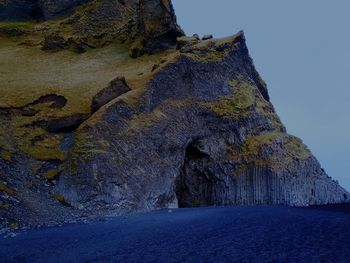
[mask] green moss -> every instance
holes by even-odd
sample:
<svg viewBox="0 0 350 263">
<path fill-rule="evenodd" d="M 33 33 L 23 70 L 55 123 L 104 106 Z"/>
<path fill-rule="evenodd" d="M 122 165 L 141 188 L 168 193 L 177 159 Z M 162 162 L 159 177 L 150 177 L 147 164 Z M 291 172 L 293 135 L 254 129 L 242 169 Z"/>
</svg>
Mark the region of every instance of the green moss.
<svg viewBox="0 0 350 263">
<path fill-rule="evenodd" d="M 0 191 L 5 193 L 11 196 L 14 196 L 16 193 L 16 191 L 7 185 L 1 182 L 0 183 Z"/>
<path fill-rule="evenodd" d="M 54 199 L 63 205 L 69 207 L 70 205 L 66 200 L 64 196 L 62 194 L 58 193 L 57 192 L 54 196 Z"/>
<path fill-rule="evenodd" d="M 89 133 L 84 131 L 79 131 L 81 132 L 77 132 L 75 139 L 74 150 L 75 153 L 79 155 L 88 154 L 101 154 L 108 153 L 109 142 L 105 140 L 101 139 L 99 140 L 95 140 Z"/>
<path fill-rule="evenodd" d="M 289 153 L 294 157 L 298 159 L 304 160 L 310 157 L 311 156 L 311 152 L 310 151 L 303 143 L 300 139 L 296 137 L 291 135 L 287 135 L 286 137 L 285 144 L 286 149 L 288 153 Z"/>
<path fill-rule="evenodd" d="M 223 60 L 227 56 L 231 50 L 235 48 L 239 48 L 239 41 L 242 33 L 239 33 L 230 37 L 219 39 L 214 40 L 210 39 L 210 40 L 201 41 L 197 44 L 192 46 L 190 52 L 184 54 L 189 57 L 196 61 L 207 63 L 219 62 Z"/>
<path fill-rule="evenodd" d="M 35 163 L 31 165 L 31 171 L 35 174 L 37 174 L 41 168 L 42 167 L 42 163 L 38 161 L 35 162 Z"/>
<path fill-rule="evenodd" d="M 231 86 L 235 87 L 232 96 L 228 97 L 223 97 L 214 103 L 210 104 L 207 104 L 208 108 L 216 113 L 221 116 L 239 118 L 244 112 L 246 110 L 250 107 L 254 106 L 255 102 L 255 92 L 253 87 L 249 83 L 238 80 L 239 81 L 231 81 Z"/>
<path fill-rule="evenodd" d="M 62 139 L 62 135 L 50 134 L 41 128 L 26 128 L 21 126 L 19 127 L 13 127 L 14 134 L 17 139 L 18 146 L 22 151 L 26 153 L 34 159 L 44 161 L 55 160 L 59 160 L 64 161 L 66 157 L 66 152 L 60 151 L 60 144 Z M 40 138 L 37 141 L 36 138 Z"/>
<path fill-rule="evenodd" d="M 90 134 L 84 130 L 77 130 L 75 137 L 75 141 L 73 146 L 72 153 L 70 160 L 70 175 L 76 175 L 78 171 L 78 167 L 80 162 L 87 162 L 93 159 L 96 155 L 107 154 L 109 150 L 110 145 L 108 141 L 101 139 L 96 139 Z"/>
<path fill-rule="evenodd" d="M 237 119 L 241 119 L 246 118 L 254 114 L 254 113 L 258 113 L 262 116 L 266 117 L 271 126 L 278 131 L 285 130 L 278 116 L 275 112 L 270 102 L 266 101 L 256 87 L 251 84 L 240 77 L 235 80 L 230 81 L 230 85 L 232 88 L 233 92 L 232 96 L 225 96 L 220 98 L 213 103 L 209 103 L 203 104 L 208 108 L 213 111 L 217 114 L 224 117 Z"/>
<path fill-rule="evenodd" d="M 3 204 L 5 203 L 0 202 L 0 209 L 7 210 L 9 209 L 9 205 L 7 204 Z"/>
<path fill-rule="evenodd" d="M 13 229 L 17 229 L 18 227 L 18 223 L 16 222 L 12 222 L 9 224 L 9 228 Z"/>
<path fill-rule="evenodd" d="M 65 199 L 63 195 L 58 193 L 57 192 L 54 196 L 54 199 L 59 202 L 65 202 Z"/>
<path fill-rule="evenodd" d="M 242 164 L 240 168 L 237 172 L 238 173 L 242 172 L 248 165 L 261 166 L 266 166 L 277 170 L 286 169 L 294 160 L 305 160 L 311 156 L 311 152 L 307 148 L 300 139 L 282 132 L 268 132 L 257 136 L 248 137 L 243 143 L 240 148 L 233 150 L 231 160 Z"/>
<path fill-rule="evenodd" d="M 53 94 L 64 96 L 67 100 L 66 107 L 59 109 L 50 107 L 50 103 L 43 103 L 28 107 L 35 112 L 35 116 L 21 116 L 19 112 L 13 114 L 10 121 L 0 120 L 0 157 L 9 161 L 16 152 L 23 152 L 36 160 L 50 160 L 54 159 L 65 160 L 67 153 L 59 149 L 63 136 L 59 134 L 50 134 L 44 129 L 34 124 L 78 114 L 90 114 L 92 98 L 112 80 L 117 76 L 125 76 L 128 84 L 134 91 L 123 98 L 130 107 L 139 103 L 138 98 L 148 81 L 150 81 L 155 73 L 151 71 L 153 65 L 165 59 L 169 62 L 160 65 L 162 67 L 169 63 L 178 55 L 178 51 L 171 50 L 134 59 L 130 59 L 128 45 L 113 43 L 103 48 L 91 50 L 79 55 L 68 51 L 64 51 L 56 53 L 46 53 L 35 47 L 20 45 L 6 38 L 0 37 L 0 65 L 2 73 L 0 80 L 0 107 L 12 109 L 22 107 L 33 102 L 42 96 Z M 82 151 L 87 154 L 96 154 L 103 153 L 105 147 L 99 147 L 84 148 Z M 42 24 L 37 28 L 45 28 L 62 23 L 62 21 L 49 21 Z"/>
<path fill-rule="evenodd" d="M 128 122 L 128 126 L 126 132 L 126 134 L 136 134 L 146 130 L 152 127 L 156 123 L 158 123 L 166 119 L 166 115 L 161 111 L 157 109 L 156 109 L 149 113 L 143 113 L 139 114 Z M 175 103 L 180 103 L 182 106 L 184 103 L 184 101 L 168 101 L 168 106 L 176 107 Z"/>
<path fill-rule="evenodd" d="M 282 140 L 283 137 L 284 139 L 285 134 L 278 132 L 268 132 L 261 135 L 257 136 L 248 137 L 245 141 L 243 145 L 243 153 L 248 156 L 251 154 L 255 154 L 259 153 L 259 152 L 263 146 L 270 145 L 274 143 L 278 140 Z"/>
<path fill-rule="evenodd" d="M 0 158 L 8 161 L 11 161 L 12 156 L 12 152 L 8 151 L 0 150 Z"/>
<path fill-rule="evenodd" d="M 27 182 L 26 181 L 25 186 L 27 189 L 32 189 L 34 185 L 33 182 Z"/>
<path fill-rule="evenodd" d="M 13 153 L 14 155 L 15 150 L 12 144 L 13 138 L 11 133 L 9 132 L 7 123 L 1 120 L 0 121 L 0 158 L 5 159 L 3 160 L 11 161 L 12 157 Z"/>
<path fill-rule="evenodd" d="M 61 174 L 62 170 L 63 169 L 52 169 L 50 170 L 45 173 L 45 177 L 49 180 L 53 180 L 57 179 L 57 177 Z"/>
<path fill-rule="evenodd" d="M 24 30 L 28 30 L 32 29 L 34 25 L 39 24 L 33 21 L 25 21 L 23 22 L 0 22 L 0 30 L 3 29 L 15 29 Z"/>
<path fill-rule="evenodd" d="M 19 46 L 11 42 L 0 42 L 0 61 L 3 74 L 0 80 L 0 107 L 8 108 L 15 107 L 21 107 L 30 103 L 42 96 L 49 94 L 55 94 L 63 96 L 68 100 L 67 105 L 61 110 L 51 110 L 50 114 L 54 117 L 60 117 L 69 116 L 76 113 L 89 113 L 92 99 L 100 90 L 108 86 L 109 82 L 117 76 L 125 76 L 129 85 L 132 89 L 143 88 L 145 84 L 153 75 L 151 71 L 153 65 L 159 62 L 161 59 L 170 57 L 178 53 L 172 50 L 151 55 L 135 59 L 131 59 L 129 55 L 129 47 L 125 45 L 113 44 L 100 49 L 90 50 L 82 54 L 77 54 L 67 51 L 48 54 L 36 48 L 23 46 Z M 42 111 L 47 113 L 50 109 L 47 104 L 45 110 L 43 107 Z"/>
</svg>

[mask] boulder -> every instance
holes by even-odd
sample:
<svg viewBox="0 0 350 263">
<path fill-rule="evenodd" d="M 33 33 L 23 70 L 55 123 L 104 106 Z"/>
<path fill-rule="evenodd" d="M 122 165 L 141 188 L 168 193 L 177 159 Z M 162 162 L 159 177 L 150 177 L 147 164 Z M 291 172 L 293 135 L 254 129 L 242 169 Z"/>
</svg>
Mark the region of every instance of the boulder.
<svg viewBox="0 0 350 263">
<path fill-rule="evenodd" d="M 64 49 L 68 47 L 67 41 L 61 36 L 57 34 L 50 34 L 44 38 L 42 45 L 42 50 L 47 51 L 51 51 L 56 52 Z"/>
<path fill-rule="evenodd" d="M 204 35 L 202 38 L 202 40 L 206 40 L 213 39 L 213 35 L 209 34 L 211 35 Z"/>
<path fill-rule="evenodd" d="M 200 42 L 199 41 L 199 40 L 197 36 L 187 37 L 189 36 L 181 36 L 183 37 L 178 37 L 177 40 L 177 48 L 180 49 L 186 46 L 189 46 L 194 45 Z"/>
<path fill-rule="evenodd" d="M 91 108 L 91 112 L 95 112 L 100 108 L 112 100 L 131 90 L 127 84 L 125 78 L 123 77 L 117 77 L 109 83 L 109 85 L 101 90 L 99 93 L 94 96 L 92 101 Z"/>
</svg>

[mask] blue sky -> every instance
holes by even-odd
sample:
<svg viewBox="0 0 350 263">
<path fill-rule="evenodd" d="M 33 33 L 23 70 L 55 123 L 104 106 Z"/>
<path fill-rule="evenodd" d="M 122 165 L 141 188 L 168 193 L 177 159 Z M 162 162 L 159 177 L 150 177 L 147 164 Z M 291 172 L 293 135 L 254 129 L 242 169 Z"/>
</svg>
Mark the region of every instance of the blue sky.
<svg viewBox="0 0 350 263">
<path fill-rule="evenodd" d="M 350 1 L 346 0 L 331 1 L 327 0 L 291 0 L 173 0 L 174 5 L 179 23 L 188 35 L 195 33 L 202 35 L 211 34 L 218 38 L 232 35 L 240 30 L 244 30 L 246 36 L 248 48 L 258 70 L 267 83 L 272 102 L 290 134 L 300 137 L 309 147 L 330 176 L 339 181 L 341 185 L 350 191 L 350 88 L 349 80 L 350 74 L 350 35 L 349 31 L 350 19 Z"/>
</svg>

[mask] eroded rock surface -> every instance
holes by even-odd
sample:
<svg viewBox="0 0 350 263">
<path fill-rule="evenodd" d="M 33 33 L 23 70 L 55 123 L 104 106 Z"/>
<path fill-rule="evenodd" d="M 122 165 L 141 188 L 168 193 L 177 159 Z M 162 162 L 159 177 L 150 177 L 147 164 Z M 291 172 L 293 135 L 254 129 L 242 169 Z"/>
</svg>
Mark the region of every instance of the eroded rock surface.
<svg viewBox="0 0 350 263">
<path fill-rule="evenodd" d="M 45 25 L 34 28 L 27 27 L 23 32 L 21 27 L 23 24 L 18 25 L 14 24 L 0 28 L 0 35 L 15 36 L 19 34 L 31 33 L 42 37 L 42 49 L 56 51 L 72 48 L 78 49 L 78 51 L 84 50 L 88 47 L 91 48 L 100 47 L 109 44 L 115 40 L 128 43 L 131 47 L 131 55 L 134 57 L 140 56 L 146 53 L 152 53 L 170 48 L 177 45 L 176 38 L 185 34 L 177 24 L 176 18 L 171 1 L 167 0 L 137 0 L 121 1 L 99 0 L 13 0 L 9 1 L 0 1 L 0 21 L 24 21 L 41 20 L 43 21 L 55 18 L 54 23 L 42 23 Z"/>
<path fill-rule="evenodd" d="M 5 0 L 0 2 L 0 19 L 3 20 L 15 21 L 22 20 L 48 19 L 52 18 L 69 13 L 72 9 L 80 4 L 93 0 L 13 0 L 11 1 Z"/>
</svg>

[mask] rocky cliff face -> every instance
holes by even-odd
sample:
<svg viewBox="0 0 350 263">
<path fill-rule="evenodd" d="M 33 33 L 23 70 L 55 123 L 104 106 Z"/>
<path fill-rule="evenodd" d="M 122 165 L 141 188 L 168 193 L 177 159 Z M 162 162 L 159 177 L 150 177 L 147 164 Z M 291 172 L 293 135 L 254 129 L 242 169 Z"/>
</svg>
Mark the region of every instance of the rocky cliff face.
<svg viewBox="0 0 350 263">
<path fill-rule="evenodd" d="M 13 21 L 43 19 L 48 19 L 56 17 L 61 15 L 65 15 L 78 5 L 82 3 L 92 1 L 90 0 L 10 0 L 2 0 L 0 3 L 0 19 L 9 21 Z"/>
<path fill-rule="evenodd" d="M 73 1 L 65 8 L 66 1 L 44 1 L 50 8 L 41 5 L 42 18 L 48 19 L 56 13 L 61 15 L 54 20 L 34 22 L 4 22 L 0 23 L 0 161 L 0 223 L 4 226 L 53 224 L 87 218 L 172 207 L 192 207 L 210 205 L 266 204 L 280 204 L 301 206 L 330 203 L 347 202 L 350 195 L 327 175 L 313 155 L 299 139 L 287 134 L 270 101 L 266 86 L 255 69 L 247 49 L 243 32 L 229 38 L 200 40 L 196 37 L 185 37 L 178 26 L 170 1 L 100 1 Z M 28 14 L 20 1 L 3 1 L 7 8 L 0 11 L 2 20 L 8 20 L 13 13 Z M 28 19 L 24 14 L 17 18 Z"/>
</svg>

